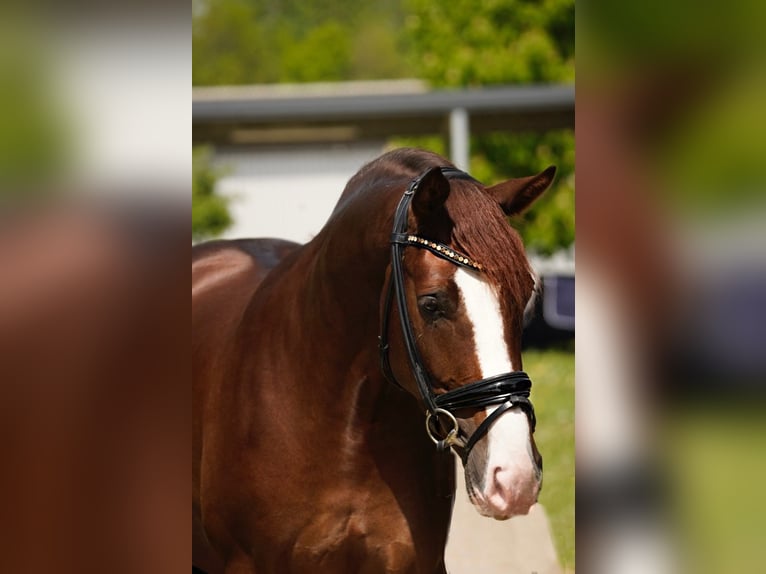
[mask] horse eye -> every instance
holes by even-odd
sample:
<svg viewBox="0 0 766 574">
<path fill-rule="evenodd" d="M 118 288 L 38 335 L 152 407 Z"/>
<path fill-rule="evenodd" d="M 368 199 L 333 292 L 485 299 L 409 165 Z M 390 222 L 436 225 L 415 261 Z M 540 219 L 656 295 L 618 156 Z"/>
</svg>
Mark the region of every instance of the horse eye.
<svg viewBox="0 0 766 574">
<path fill-rule="evenodd" d="M 427 318 L 435 318 L 440 314 L 442 309 L 438 297 L 434 295 L 425 295 L 418 298 L 418 305 L 421 312 Z"/>
</svg>

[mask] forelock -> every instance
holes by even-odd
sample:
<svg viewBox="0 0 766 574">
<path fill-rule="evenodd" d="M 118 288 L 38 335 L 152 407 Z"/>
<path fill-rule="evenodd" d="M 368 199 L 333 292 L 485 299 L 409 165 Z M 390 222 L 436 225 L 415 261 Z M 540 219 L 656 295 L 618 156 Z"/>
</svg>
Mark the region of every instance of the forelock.
<svg viewBox="0 0 766 574">
<path fill-rule="evenodd" d="M 486 277 L 499 291 L 499 296 L 512 298 L 517 305 L 523 309 L 534 284 L 522 242 L 518 234 L 511 226 L 498 204 L 477 184 L 463 180 L 451 180 L 451 192 L 446 205 L 448 213 L 454 224 L 451 238 L 455 248 L 482 264 Z"/>
</svg>

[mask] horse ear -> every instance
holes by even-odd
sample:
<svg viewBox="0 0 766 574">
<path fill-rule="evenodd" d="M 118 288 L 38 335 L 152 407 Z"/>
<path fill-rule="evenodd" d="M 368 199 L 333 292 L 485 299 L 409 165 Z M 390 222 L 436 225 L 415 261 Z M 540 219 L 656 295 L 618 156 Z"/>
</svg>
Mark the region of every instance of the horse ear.
<svg viewBox="0 0 766 574">
<path fill-rule="evenodd" d="M 527 209 L 552 183 L 556 172 L 556 166 L 550 166 L 537 175 L 507 180 L 486 189 L 498 201 L 506 215 L 516 215 Z"/>
<path fill-rule="evenodd" d="M 426 224 L 444 213 L 444 205 L 450 192 L 450 188 L 449 183 L 442 173 L 440 167 L 433 167 L 422 175 L 411 204 L 413 213 L 419 225 Z"/>
</svg>

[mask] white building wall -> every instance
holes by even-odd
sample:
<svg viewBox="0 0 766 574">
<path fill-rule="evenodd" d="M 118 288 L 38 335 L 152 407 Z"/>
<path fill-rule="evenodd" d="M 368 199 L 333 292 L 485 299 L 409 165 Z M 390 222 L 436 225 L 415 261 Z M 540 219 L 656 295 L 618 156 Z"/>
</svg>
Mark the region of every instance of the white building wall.
<svg viewBox="0 0 766 574">
<path fill-rule="evenodd" d="M 269 149 L 217 148 L 214 165 L 226 171 L 218 183 L 218 191 L 232 198 L 230 210 L 235 224 L 224 234 L 223 238 L 262 237 L 276 237 L 306 243 L 321 229 L 334 207 L 347 181 L 364 164 L 380 155 L 384 148 L 383 142 L 368 142 L 351 145 L 327 145 L 308 147 Z"/>
</svg>

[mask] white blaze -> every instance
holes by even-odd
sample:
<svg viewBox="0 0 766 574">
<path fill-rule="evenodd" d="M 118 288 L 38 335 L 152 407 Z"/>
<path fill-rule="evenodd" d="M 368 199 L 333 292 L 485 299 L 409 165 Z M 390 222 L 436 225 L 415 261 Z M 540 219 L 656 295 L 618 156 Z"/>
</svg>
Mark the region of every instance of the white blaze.
<svg viewBox="0 0 766 574">
<path fill-rule="evenodd" d="M 454 279 L 460 291 L 467 314 L 473 325 L 474 336 L 476 351 L 483 378 L 512 371 L 512 366 L 505 341 L 504 328 L 498 297 L 490 285 L 476 274 L 459 267 L 455 274 Z"/>
<path fill-rule="evenodd" d="M 483 280 L 477 274 L 458 267 L 454 277 L 469 319 L 473 325 L 475 348 L 483 378 L 512 371 L 513 367 L 505 340 L 505 334 L 499 299 L 489 283 Z M 522 471 L 530 466 L 529 424 L 526 415 L 519 408 L 514 408 L 502 415 L 491 427 L 488 434 L 488 462 L 487 469 L 501 468 L 511 472 Z M 487 416 L 498 407 L 493 406 L 486 409 Z M 491 476 L 485 482 L 493 480 Z"/>
</svg>

